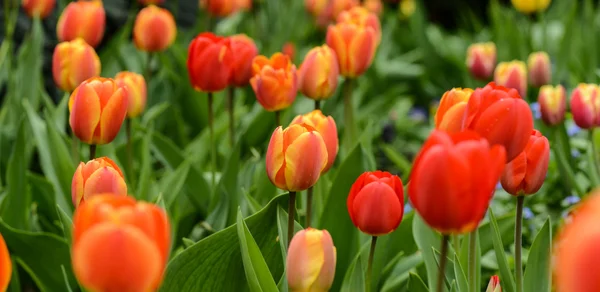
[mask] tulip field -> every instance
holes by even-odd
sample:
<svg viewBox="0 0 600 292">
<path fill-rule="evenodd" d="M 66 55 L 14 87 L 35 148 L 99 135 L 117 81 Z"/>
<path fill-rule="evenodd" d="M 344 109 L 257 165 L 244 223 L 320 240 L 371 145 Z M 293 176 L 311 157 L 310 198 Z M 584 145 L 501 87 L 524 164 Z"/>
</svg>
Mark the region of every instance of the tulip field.
<svg viewBox="0 0 600 292">
<path fill-rule="evenodd" d="M 600 52 L 598 48 L 600 5 L 593 0 L 453 0 L 2 0 L 0 64 L 0 291 L 193 292 L 316 292 L 333 291 L 356 292 L 600 292 L 600 132 Z"/>
</svg>

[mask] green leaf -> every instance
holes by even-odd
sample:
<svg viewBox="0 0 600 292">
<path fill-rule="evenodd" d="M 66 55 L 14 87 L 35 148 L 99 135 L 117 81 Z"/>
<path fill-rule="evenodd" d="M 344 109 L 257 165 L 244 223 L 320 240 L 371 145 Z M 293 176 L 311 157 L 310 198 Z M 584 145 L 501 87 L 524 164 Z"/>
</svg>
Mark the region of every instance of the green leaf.
<svg viewBox="0 0 600 292">
<path fill-rule="evenodd" d="M 413 292 L 429 292 L 429 290 L 423 281 L 418 275 L 414 273 L 410 273 L 409 279 L 408 290 L 408 291 Z M 434 287 L 436 286 L 431 286 Z"/>
<path fill-rule="evenodd" d="M 146 127 L 166 110 L 172 105 L 169 102 L 165 101 L 160 103 L 153 106 L 145 112 L 142 118 L 142 124 Z"/>
<path fill-rule="evenodd" d="M 407 281 L 409 277 L 409 272 L 423 263 L 423 257 L 421 252 L 417 251 L 417 252 L 409 256 L 405 257 L 401 260 L 396 265 L 387 280 L 385 281 L 381 290 L 383 292 L 389 292 L 398 291 L 405 281 Z"/>
<path fill-rule="evenodd" d="M 163 199 L 164 199 L 167 210 L 170 210 L 174 203 L 182 192 L 182 189 L 187 178 L 190 168 L 190 163 L 186 160 L 174 171 L 162 178 L 160 182 L 160 187 Z"/>
<path fill-rule="evenodd" d="M 229 206 L 227 214 L 222 214 L 222 216 L 226 216 L 226 226 L 212 226 L 217 229 L 221 229 L 232 224 L 236 221 L 236 210 L 239 205 L 240 200 L 239 196 L 238 173 L 240 166 L 240 147 L 238 142 L 238 144 L 231 153 L 229 160 L 218 184 L 215 200 L 224 201 Z M 213 201 L 213 205 L 218 202 Z"/>
<path fill-rule="evenodd" d="M 524 276 L 524 291 L 530 291 L 549 292 L 551 289 L 551 272 L 550 268 L 552 244 L 552 235 L 550 219 L 548 218 L 545 223 L 536 236 L 530 249 L 527 261 L 527 267 Z"/>
<path fill-rule="evenodd" d="M 288 217 L 288 213 L 281 207 L 277 207 L 277 219 L 278 237 L 280 245 L 283 260 L 287 258 L 287 234 L 288 226 L 287 228 Z M 287 292 L 288 288 L 287 280 L 285 272 L 284 272 L 278 284 L 280 292 Z M 296 233 L 304 228 L 296 221 L 294 227 L 295 233 Z"/>
<path fill-rule="evenodd" d="M 422 253 L 427 273 L 428 287 L 436 287 L 436 281 L 438 272 L 438 268 L 434 253 L 433 252 L 432 247 L 439 249 L 441 244 L 441 238 L 438 233 L 437 233 L 426 225 L 422 218 L 416 213 L 413 220 L 413 232 L 416 243 Z"/>
<path fill-rule="evenodd" d="M 69 292 L 73 292 L 70 286 L 71 285 L 69 281 L 67 272 L 64 266 L 65 265 L 61 265 L 61 268 L 65 284 L 66 291 Z"/>
<path fill-rule="evenodd" d="M 458 291 L 465 292 L 469 291 L 468 290 L 468 284 L 467 280 L 466 275 L 463 268 L 457 255 L 455 253 L 454 262 L 454 269 L 455 277 L 458 289 Z"/>
<path fill-rule="evenodd" d="M 152 139 L 153 126 L 148 126 L 149 129 L 142 141 L 140 150 L 141 156 L 140 162 L 141 166 L 139 177 L 137 181 L 137 186 L 135 190 L 135 194 L 138 199 L 150 200 L 149 188 L 150 186 L 150 181 L 152 173 L 150 146 Z"/>
<path fill-rule="evenodd" d="M 72 245 L 73 224 L 72 220 L 69 215 L 67 215 L 65 211 L 58 205 L 56 205 L 56 210 L 60 218 L 63 230 L 64 238 L 69 245 Z"/>
<path fill-rule="evenodd" d="M 479 229 L 477 229 L 473 232 L 476 232 L 476 241 L 475 260 L 476 282 L 476 287 L 481 287 L 480 283 L 481 279 L 481 255 Z M 465 234 L 461 244 L 461 249 L 459 259 L 461 262 L 461 266 L 465 267 L 468 279 L 469 261 L 469 244 L 470 234 Z"/>
<path fill-rule="evenodd" d="M 20 280 L 18 271 L 18 258 L 13 257 L 12 260 L 12 273 L 7 292 L 21 292 L 23 291 L 20 284 Z"/>
<path fill-rule="evenodd" d="M 269 291 L 277 291 L 277 286 L 262 255 L 259 247 L 254 240 L 243 219 L 242 216 L 241 210 L 238 209 L 237 218 L 237 232 L 239 240 L 246 279 L 252 292 Z"/>
<path fill-rule="evenodd" d="M 502 280 L 502 285 L 503 291 L 508 292 L 512 292 L 516 291 L 516 287 L 515 282 L 510 269 L 502 241 L 496 218 L 491 208 L 490 207 L 489 212 L 490 221 L 492 229 L 491 229 L 489 234 L 483 234 L 492 238 L 493 242 L 494 250 L 498 264 L 500 273 L 500 277 Z"/>
<path fill-rule="evenodd" d="M 21 123 L 17 135 L 17 139 L 14 145 L 13 150 L 8 162 L 7 173 L 7 194 L 2 203 L 0 217 L 9 225 L 17 229 L 28 229 L 29 225 L 29 210 L 31 198 L 30 194 L 27 189 L 27 176 L 26 178 L 27 160 L 25 150 L 26 148 L 24 123 Z"/>
<path fill-rule="evenodd" d="M 514 222 L 515 212 L 510 212 L 495 219 L 496 220 L 502 241 L 503 247 L 514 242 Z M 489 236 L 479 236 L 481 253 L 484 254 L 493 249 L 493 238 Z M 491 222 L 489 221 L 479 226 L 479 233 L 483 235 L 490 234 L 491 230 Z"/>
<path fill-rule="evenodd" d="M 363 267 L 363 259 L 364 255 L 368 252 L 370 245 L 370 241 L 367 241 L 361 248 L 353 260 L 347 271 L 343 280 L 342 286 L 340 291 L 345 292 L 362 291 L 366 291 L 365 275 L 366 267 Z"/>
<path fill-rule="evenodd" d="M 60 219 L 56 211 L 56 205 L 57 207 L 53 186 L 47 179 L 40 175 L 28 172 L 27 177 L 28 182 L 31 189 L 32 201 L 37 205 L 36 212 L 38 217 L 38 221 L 46 231 L 52 231 L 60 235 L 61 231 L 55 223 Z"/>
</svg>

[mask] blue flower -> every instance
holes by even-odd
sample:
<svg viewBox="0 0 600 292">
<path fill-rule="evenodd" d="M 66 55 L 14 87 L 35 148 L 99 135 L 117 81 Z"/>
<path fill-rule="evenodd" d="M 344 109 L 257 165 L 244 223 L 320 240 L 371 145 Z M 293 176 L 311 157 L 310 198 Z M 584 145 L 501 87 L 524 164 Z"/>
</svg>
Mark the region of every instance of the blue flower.
<svg viewBox="0 0 600 292">
<path fill-rule="evenodd" d="M 409 202 L 407 202 L 404 207 L 404 212 L 405 214 L 411 211 L 412 211 L 412 207 Z"/>
<path fill-rule="evenodd" d="M 414 107 L 410 110 L 409 115 L 409 116 L 412 120 L 421 122 L 426 120 L 428 118 L 427 113 L 427 111 L 420 107 Z"/>
<path fill-rule="evenodd" d="M 572 157 L 576 158 L 580 156 L 581 154 L 578 150 L 574 149 L 572 149 L 571 153 Z"/>
<path fill-rule="evenodd" d="M 526 207 L 524 207 L 523 210 L 523 215 L 524 219 L 530 219 L 534 217 L 534 214 L 530 208 Z"/>
<path fill-rule="evenodd" d="M 496 190 L 499 190 L 503 188 L 501 182 L 499 181 L 496 185 Z"/>
<path fill-rule="evenodd" d="M 573 123 L 572 125 L 571 123 L 567 129 L 567 133 L 570 137 L 575 135 L 581 131 L 581 128 L 577 126 L 577 125 Z"/>
<path fill-rule="evenodd" d="M 535 119 L 540 119 L 541 117 L 541 113 L 540 106 L 538 102 L 534 102 L 530 104 L 530 105 L 533 115 Z"/>
<path fill-rule="evenodd" d="M 564 199 L 565 203 L 570 204 L 568 205 L 573 205 L 579 202 L 580 200 L 581 199 L 577 196 L 572 195 L 570 196 L 569 196 Z"/>
</svg>

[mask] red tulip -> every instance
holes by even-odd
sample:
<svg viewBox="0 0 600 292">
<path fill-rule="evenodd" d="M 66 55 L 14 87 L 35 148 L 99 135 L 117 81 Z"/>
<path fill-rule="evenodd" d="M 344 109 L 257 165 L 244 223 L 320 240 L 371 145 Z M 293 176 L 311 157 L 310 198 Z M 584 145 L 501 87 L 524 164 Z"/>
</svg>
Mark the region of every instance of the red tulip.
<svg viewBox="0 0 600 292">
<path fill-rule="evenodd" d="M 46 18 L 51 13 L 55 6 L 56 0 L 22 0 L 22 4 L 23 8 L 29 17 L 33 17 Z"/>
<path fill-rule="evenodd" d="M 535 87 L 540 87 L 543 85 L 550 84 L 551 80 L 552 73 L 550 59 L 546 52 L 536 52 L 530 54 L 528 58 L 528 67 L 529 77 L 531 84 Z"/>
<path fill-rule="evenodd" d="M 599 126 L 600 124 L 600 88 L 594 84 L 580 84 L 572 91 L 570 105 L 574 122 L 581 128 L 587 129 Z"/>
<path fill-rule="evenodd" d="M 10 255 L 3 237 L 0 233 L 0 291 L 6 291 L 11 279 L 12 273 L 12 263 L 10 257 Z"/>
<path fill-rule="evenodd" d="M 207 92 L 216 92 L 224 89 L 228 86 L 230 81 L 232 68 L 235 60 L 231 48 L 230 39 L 217 36 L 211 33 L 200 33 L 191 43 L 188 50 L 187 66 L 191 83 L 196 90 Z"/>
<path fill-rule="evenodd" d="M 230 37 L 231 49 L 233 53 L 233 68 L 231 74 L 231 83 L 234 85 L 239 87 L 246 86 L 252 76 L 252 64 L 254 57 L 258 55 L 258 50 L 253 40 L 244 34 L 239 34 Z"/>
<path fill-rule="evenodd" d="M 509 193 L 515 196 L 524 195 L 528 195 L 536 193 L 541 187 L 545 179 L 548 168 L 549 160 L 549 152 L 550 152 L 548 139 L 542 135 L 539 131 L 533 130 L 526 147 L 518 156 L 506 165 L 501 180 L 503 188 Z"/>
<path fill-rule="evenodd" d="M 467 52 L 467 57 L 466 64 L 468 68 L 471 73 L 475 78 L 483 80 L 487 80 L 492 74 L 494 70 L 496 63 L 496 45 L 492 42 L 485 43 L 476 43 L 469 46 Z"/>
</svg>

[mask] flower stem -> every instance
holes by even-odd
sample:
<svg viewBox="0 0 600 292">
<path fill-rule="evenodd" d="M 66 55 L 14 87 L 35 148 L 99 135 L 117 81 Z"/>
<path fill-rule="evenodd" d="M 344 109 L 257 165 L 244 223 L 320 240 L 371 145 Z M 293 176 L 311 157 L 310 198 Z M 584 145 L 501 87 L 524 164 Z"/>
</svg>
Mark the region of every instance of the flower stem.
<svg viewBox="0 0 600 292">
<path fill-rule="evenodd" d="M 216 180 L 216 171 L 217 167 L 216 156 L 216 148 L 214 134 L 214 128 L 213 105 L 213 93 L 209 91 L 208 96 L 208 116 L 209 130 L 209 134 L 211 153 L 212 175 L 211 182 L 214 189 Z"/>
<path fill-rule="evenodd" d="M 443 292 L 445 272 L 445 267 L 447 262 L 448 244 L 449 239 L 449 235 L 443 235 L 442 239 L 441 248 L 440 263 L 438 272 L 437 287 L 436 291 L 439 292 Z"/>
<path fill-rule="evenodd" d="M 589 161 L 592 165 L 592 172 L 593 172 L 591 175 L 592 179 L 592 183 L 595 185 L 593 187 L 600 185 L 600 170 L 598 166 L 598 159 L 597 148 L 594 137 L 594 130 L 593 128 L 589 130 L 590 150 L 591 152 L 589 156 Z"/>
<path fill-rule="evenodd" d="M 320 100 L 315 100 L 315 104 L 314 106 L 315 110 L 319 110 L 320 108 Z"/>
<path fill-rule="evenodd" d="M 132 140 L 132 119 L 130 118 L 126 118 L 126 127 L 127 147 L 127 160 L 130 176 L 133 177 L 133 161 Z"/>
<path fill-rule="evenodd" d="M 276 127 L 281 126 L 281 122 L 280 117 L 281 112 L 279 111 L 275 111 L 275 115 Z"/>
<path fill-rule="evenodd" d="M 345 135 L 348 141 L 347 146 L 350 150 L 351 144 L 355 142 L 355 128 L 353 114 L 352 101 L 351 99 L 352 95 L 353 79 L 346 78 L 344 82 L 343 90 L 344 106 L 344 125 L 346 129 L 347 134 Z"/>
<path fill-rule="evenodd" d="M 369 256 L 368 260 L 368 264 L 366 278 L 366 284 L 365 282 L 366 287 L 366 291 L 369 292 L 371 291 L 371 285 L 372 269 L 372 265 L 375 252 L 376 244 L 377 240 L 377 236 L 372 236 L 372 237 Z"/>
<path fill-rule="evenodd" d="M 476 280 L 477 275 L 476 262 L 477 234 L 477 230 L 473 230 L 469 235 L 469 245 L 468 252 L 469 250 L 468 259 L 468 281 L 469 287 L 468 292 L 477 292 L 477 278 Z"/>
<path fill-rule="evenodd" d="M 96 145 L 94 144 L 90 144 L 89 151 L 89 160 L 91 160 L 95 159 L 96 153 Z"/>
<path fill-rule="evenodd" d="M 307 197 L 306 216 L 306 224 L 305 228 L 307 228 L 311 226 L 312 207 L 313 195 L 313 187 L 310 187 L 307 191 Z"/>
<path fill-rule="evenodd" d="M 288 248 L 290 244 L 294 234 L 294 224 L 295 210 L 296 192 L 289 191 L 288 214 L 288 235 L 287 239 L 289 240 L 287 242 Z"/>
<path fill-rule="evenodd" d="M 233 147 L 235 143 L 235 126 L 234 107 L 235 87 L 231 86 L 228 90 L 228 103 L 227 103 L 229 115 L 229 135 L 230 145 Z"/>
<path fill-rule="evenodd" d="M 523 292 L 523 282 L 522 259 L 521 251 L 522 249 L 522 222 L 523 212 L 524 196 L 517 196 L 517 207 L 515 223 L 515 256 L 516 292 Z"/>
</svg>

